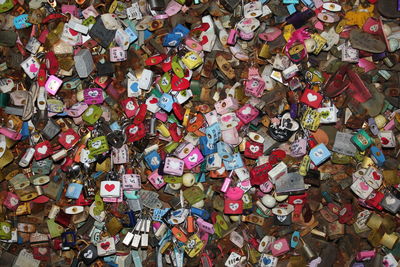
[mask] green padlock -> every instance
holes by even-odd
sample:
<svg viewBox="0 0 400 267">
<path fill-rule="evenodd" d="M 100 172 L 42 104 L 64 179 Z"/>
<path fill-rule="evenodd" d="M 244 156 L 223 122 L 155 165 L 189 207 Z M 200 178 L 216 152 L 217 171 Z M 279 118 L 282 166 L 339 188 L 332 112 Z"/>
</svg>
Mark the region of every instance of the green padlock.
<svg viewBox="0 0 400 267">
<path fill-rule="evenodd" d="M 202 190 L 197 186 L 193 186 L 183 191 L 183 195 L 185 199 L 189 202 L 190 205 L 192 205 L 204 199 L 205 197 L 203 190 Z"/>
<path fill-rule="evenodd" d="M 92 158 L 97 155 L 101 154 L 108 151 L 109 150 L 109 146 L 107 141 L 106 136 L 99 136 L 88 141 L 88 148 L 90 152 L 89 157 L 93 157 Z"/>
<path fill-rule="evenodd" d="M 7 221 L 2 221 L 4 222 L 0 222 L 0 239 L 9 240 L 11 239 L 11 223 Z"/>
<path fill-rule="evenodd" d="M 89 27 L 90 25 L 94 25 L 96 21 L 94 17 L 93 16 L 89 16 L 87 19 L 83 20 L 82 25 Z"/>
<path fill-rule="evenodd" d="M 163 177 L 165 182 L 168 183 L 172 184 L 181 183 L 183 182 L 183 178 L 182 176 L 178 177 L 180 176 L 174 176 L 168 175 L 170 176 L 165 176 Z"/>
<path fill-rule="evenodd" d="M 158 83 L 161 89 L 166 93 L 168 93 L 171 89 L 171 77 L 169 73 L 167 72 L 165 72 L 162 76 Z"/>
<path fill-rule="evenodd" d="M 53 238 L 60 237 L 63 232 L 64 232 L 64 228 L 60 225 L 55 222 L 54 219 L 48 219 L 47 222 L 47 226 L 49 230 L 49 233 L 52 239 Z"/>
<path fill-rule="evenodd" d="M 357 146 L 359 150 L 364 151 L 370 146 L 372 145 L 373 141 L 371 137 L 369 136 L 365 130 L 361 129 L 351 138 L 352 143 Z"/>
<path fill-rule="evenodd" d="M 353 158 L 347 155 L 342 154 L 334 152 L 332 155 L 331 159 L 332 163 L 339 164 L 343 165 L 350 164 Z"/>
<path fill-rule="evenodd" d="M 89 124 L 93 124 L 92 125 L 97 122 L 97 121 L 101 116 L 103 112 L 102 108 L 96 105 L 90 105 L 85 111 L 82 115 L 82 119 Z"/>
<path fill-rule="evenodd" d="M 180 78 L 183 78 L 185 74 L 184 75 L 184 70 L 182 66 L 178 57 L 176 56 L 175 55 L 172 59 L 171 64 L 173 72 Z"/>
<path fill-rule="evenodd" d="M 176 142 L 171 142 L 167 144 L 164 148 L 165 151 L 170 154 L 171 153 L 178 147 L 180 143 Z"/>
</svg>

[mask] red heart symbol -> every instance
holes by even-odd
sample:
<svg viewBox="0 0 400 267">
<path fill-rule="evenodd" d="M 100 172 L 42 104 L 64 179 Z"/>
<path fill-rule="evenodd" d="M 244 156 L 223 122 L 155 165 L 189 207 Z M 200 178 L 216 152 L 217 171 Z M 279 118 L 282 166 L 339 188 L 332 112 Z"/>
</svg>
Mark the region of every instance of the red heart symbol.
<svg viewBox="0 0 400 267">
<path fill-rule="evenodd" d="M 101 243 L 101 248 L 105 250 L 107 250 L 109 248 L 110 244 L 110 242 L 105 242 L 107 243 Z"/>
<path fill-rule="evenodd" d="M 30 71 L 30 72 L 34 73 L 38 71 L 39 70 L 35 64 L 31 64 L 29 69 Z"/>
<path fill-rule="evenodd" d="M 383 137 L 381 139 L 382 144 L 386 145 L 390 142 L 389 141 L 387 138 Z"/>
<path fill-rule="evenodd" d="M 69 27 L 69 31 L 72 36 L 76 36 L 78 33 L 78 32 L 70 28 Z"/>
<path fill-rule="evenodd" d="M 107 184 L 106 183 L 105 188 L 108 192 L 112 191 L 115 187 L 115 185 L 113 184 Z"/>
<path fill-rule="evenodd" d="M 156 104 L 158 101 L 158 99 L 156 98 L 154 98 L 149 101 L 151 104 Z"/>
<path fill-rule="evenodd" d="M 380 176 L 375 170 L 372 174 L 375 181 L 376 180 L 380 180 Z"/>
</svg>

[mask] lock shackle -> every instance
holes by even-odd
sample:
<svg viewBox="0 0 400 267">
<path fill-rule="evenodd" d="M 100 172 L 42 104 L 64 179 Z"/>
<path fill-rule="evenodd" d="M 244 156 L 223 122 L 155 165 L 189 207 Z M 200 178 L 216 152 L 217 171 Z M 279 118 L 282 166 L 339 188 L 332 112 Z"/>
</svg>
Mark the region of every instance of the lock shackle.
<svg viewBox="0 0 400 267">
<path fill-rule="evenodd" d="M 75 244 L 75 248 L 78 250 L 81 250 L 89 246 L 90 245 L 86 240 L 82 239 L 78 239 Z M 84 248 L 82 244 L 82 242 L 85 246 Z"/>
</svg>

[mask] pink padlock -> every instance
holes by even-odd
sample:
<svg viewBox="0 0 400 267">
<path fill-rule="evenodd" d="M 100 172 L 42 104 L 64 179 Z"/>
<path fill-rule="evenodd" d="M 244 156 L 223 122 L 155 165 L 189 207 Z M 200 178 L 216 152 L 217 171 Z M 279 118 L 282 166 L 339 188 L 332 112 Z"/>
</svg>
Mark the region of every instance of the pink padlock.
<svg viewBox="0 0 400 267">
<path fill-rule="evenodd" d="M 100 88 L 88 88 L 83 90 L 85 91 L 83 92 L 84 96 L 84 102 L 89 105 L 94 104 L 102 104 L 104 100 L 103 94 L 103 90 Z"/>
<path fill-rule="evenodd" d="M 148 178 L 148 179 L 153 186 L 158 190 L 164 186 L 166 185 L 166 183 L 161 175 L 158 174 L 158 170 L 155 170 Z"/>
<path fill-rule="evenodd" d="M 245 104 L 236 112 L 237 116 L 244 124 L 248 124 L 249 123 L 257 117 L 259 113 L 258 109 L 253 106 L 249 104 Z"/>
<path fill-rule="evenodd" d="M 270 247 L 272 254 L 276 257 L 282 255 L 286 253 L 290 250 L 288 242 L 285 238 L 281 238 L 272 243 Z"/>
<path fill-rule="evenodd" d="M 375 250 L 372 250 L 368 251 L 361 251 L 357 253 L 356 257 L 356 261 L 366 261 L 371 259 L 375 257 L 376 253 Z"/>
<path fill-rule="evenodd" d="M 50 75 L 47 81 L 46 80 L 45 88 L 49 94 L 54 95 L 55 95 L 61 86 L 63 82 L 62 81 L 62 80 L 53 75 Z"/>
<path fill-rule="evenodd" d="M 204 157 L 198 147 L 197 147 L 193 149 L 188 156 L 183 159 L 185 165 L 188 169 L 192 169 L 204 161 Z"/>
<path fill-rule="evenodd" d="M 244 192 L 241 188 L 237 187 L 229 187 L 225 193 L 225 198 L 232 200 L 239 200 L 243 198 Z"/>
<path fill-rule="evenodd" d="M 168 157 L 165 159 L 165 163 L 163 171 L 168 174 L 180 176 L 182 176 L 184 168 L 184 161 L 180 159 L 172 157 Z"/>
<path fill-rule="evenodd" d="M 222 135 L 222 139 L 225 143 L 236 146 L 237 145 L 240 143 L 239 133 L 235 127 L 225 130 L 221 131 Z"/>
<path fill-rule="evenodd" d="M 227 97 L 226 99 L 216 102 L 214 106 L 217 113 L 221 115 L 227 113 L 232 112 L 238 109 L 239 105 L 237 100 L 236 99 L 231 97 Z"/>
<path fill-rule="evenodd" d="M 246 94 L 256 97 L 260 97 L 262 94 L 264 90 L 265 86 L 265 81 L 263 80 L 259 77 L 251 77 L 247 82 L 246 80 L 246 85 L 245 90 Z"/>
<path fill-rule="evenodd" d="M 213 224 L 210 223 L 205 221 L 201 218 L 199 217 L 196 221 L 196 222 L 198 226 L 200 231 L 210 234 L 214 234 L 214 228 Z"/>
<path fill-rule="evenodd" d="M 234 46 L 236 44 L 237 40 L 237 30 L 235 29 L 231 29 L 229 33 L 228 39 L 227 40 L 227 44 L 231 46 Z"/>
<path fill-rule="evenodd" d="M 126 174 L 122 175 L 122 186 L 123 190 L 130 190 L 128 191 L 135 190 L 140 190 L 141 188 L 141 180 L 140 175 L 134 174 Z"/>
<path fill-rule="evenodd" d="M 228 177 L 226 178 L 225 178 L 222 186 L 221 187 L 220 191 L 226 193 L 229 187 L 232 180 L 232 179 Z"/>
<path fill-rule="evenodd" d="M 15 211 L 17 209 L 19 202 L 19 197 L 15 194 L 11 192 L 7 192 L 7 195 L 3 203 L 8 209 Z"/>
</svg>

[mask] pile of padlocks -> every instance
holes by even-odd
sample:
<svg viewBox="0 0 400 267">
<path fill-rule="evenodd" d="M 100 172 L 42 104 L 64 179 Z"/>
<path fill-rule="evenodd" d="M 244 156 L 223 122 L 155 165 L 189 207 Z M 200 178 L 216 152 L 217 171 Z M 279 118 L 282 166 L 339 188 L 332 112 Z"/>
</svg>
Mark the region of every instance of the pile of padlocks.
<svg viewBox="0 0 400 267">
<path fill-rule="evenodd" d="M 20 0 L 0 0 L 0 240 L 0 266 L 34 267 L 39 266 L 149 266 L 306 267 L 353 266 L 396 267 L 400 258 L 400 163 L 400 52 L 400 1 L 393 0 Z"/>
</svg>

